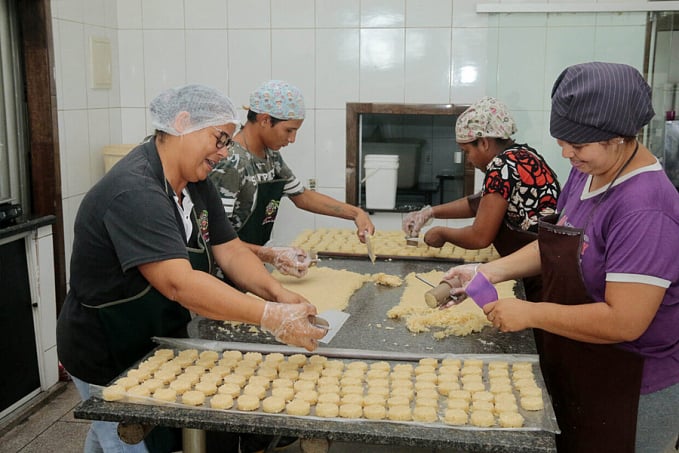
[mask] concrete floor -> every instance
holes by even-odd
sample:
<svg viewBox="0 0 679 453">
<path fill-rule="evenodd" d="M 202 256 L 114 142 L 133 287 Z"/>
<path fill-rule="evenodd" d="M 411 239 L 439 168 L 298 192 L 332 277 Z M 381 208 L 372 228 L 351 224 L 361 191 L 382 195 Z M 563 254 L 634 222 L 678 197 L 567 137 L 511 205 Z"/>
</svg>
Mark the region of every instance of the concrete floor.
<svg viewBox="0 0 679 453">
<path fill-rule="evenodd" d="M 43 453 L 47 452 L 64 453 L 79 453 L 83 451 L 84 442 L 89 426 L 89 421 L 74 418 L 73 410 L 81 400 L 72 382 L 59 382 L 54 388 L 40 396 L 19 414 L 12 414 L 0 424 L 0 453 Z M 336 442 L 330 446 L 329 453 L 354 453 L 358 451 L 376 453 L 431 453 L 433 450 L 408 447 L 384 446 Z M 298 442 L 282 450 L 281 453 L 301 453 Z"/>
</svg>

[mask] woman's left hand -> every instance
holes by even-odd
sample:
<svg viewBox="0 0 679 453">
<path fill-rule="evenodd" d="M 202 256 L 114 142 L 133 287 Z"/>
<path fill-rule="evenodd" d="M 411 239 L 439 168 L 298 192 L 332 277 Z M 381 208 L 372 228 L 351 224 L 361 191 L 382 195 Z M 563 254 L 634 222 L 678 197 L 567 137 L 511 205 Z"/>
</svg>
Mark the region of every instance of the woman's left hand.
<svg viewBox="0 0 679 453">
<path fill-rule="evenodd" d="M 533 308 L 533 303 L 514 298 L 507 298 L 486 304 L 483 308 L 484 313 L 487 315 L 487 319 L 497 328 L 502 332 L 517 332 L 531 327 L 530 320 L 531 309 Z"/>
</svg>

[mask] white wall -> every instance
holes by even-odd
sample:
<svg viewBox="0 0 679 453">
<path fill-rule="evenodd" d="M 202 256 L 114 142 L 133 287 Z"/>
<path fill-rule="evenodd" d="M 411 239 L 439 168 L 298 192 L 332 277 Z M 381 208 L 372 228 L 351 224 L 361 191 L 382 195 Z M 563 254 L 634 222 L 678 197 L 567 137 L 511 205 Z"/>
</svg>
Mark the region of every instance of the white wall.
<svg viewBox="0 0 679 453">
<path fill-rule="evenodd" d="M 206 83 L 222 90 L 239 105 L 246 104 L 249 92 L 261 82 L 273 78 L 286 79 L 303 89 L 309 113 L 296 143 L 283 151 L 286 160 L 303 182 L 315 177 L 319 191 L 344 200 L 345 142 L 345 102 L 442 103 L 468 104 L 485 95 L 494 95 L 509 104 L 519 125 L 518 139 L 539 149 L 564 180 L 569 169 L 548 131 L 550 86 L 560 71 L 569 64 L 594 60 L 622 62 L 643 68 L 646 13 L 594 13 L 476 14 L 477 0 L 52 0 L 61 159 L 67 257 L 69 261 L 74 216 L 82 196 L 103 174 L 102 146 L 108 143 L 135 143 L 151 132 L 145 107 L 160 90 L 184 83 Z M 89 89 L 89 37 L 108 36 L 113 46 L 113 87 L 108 90 Z M 352 227 L 351 222 L 297 212 L 290 202 L 284 204 L 275 234 L 280 243 L 291 239 L 302 229 L 326 226 Z M 375 215 L 377 228 L 396 229 L 400 227 L 400 215 Z M 470 68 L 478 73 L 475 81 L 464 78 Z M 589 4 L 593 0 L 570 0 Z"/>
</svg>

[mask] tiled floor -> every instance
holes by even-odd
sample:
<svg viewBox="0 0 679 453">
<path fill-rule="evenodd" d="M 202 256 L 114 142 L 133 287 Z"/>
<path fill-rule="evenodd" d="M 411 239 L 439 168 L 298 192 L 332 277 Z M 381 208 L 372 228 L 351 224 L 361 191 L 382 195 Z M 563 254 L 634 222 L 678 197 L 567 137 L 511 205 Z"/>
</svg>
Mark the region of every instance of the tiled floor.
<svg viewBox="0 0 679 453">
<path fill-rule="evenodd" d="M 0 424 L 0 453 L 78 453 L 83 451 L 84 442 L 89 426 L 89 421 L 76 419 L 73 415 L 73 410 L 80 401 L 79 396 L 72 382 L 57 384 L 36 410 L 17 418 L 18 422 L 12 423 L 13 427 L 7 431 Z M 432 450 L 409 447 L 382 446 L 336 442 L 331 445 L 328 453 L 354 453 L 358 451 L 374 453 L 428 453 Z M 298 442 L 285 449 L 280 453 L 301 453 Z"/>
</svg>

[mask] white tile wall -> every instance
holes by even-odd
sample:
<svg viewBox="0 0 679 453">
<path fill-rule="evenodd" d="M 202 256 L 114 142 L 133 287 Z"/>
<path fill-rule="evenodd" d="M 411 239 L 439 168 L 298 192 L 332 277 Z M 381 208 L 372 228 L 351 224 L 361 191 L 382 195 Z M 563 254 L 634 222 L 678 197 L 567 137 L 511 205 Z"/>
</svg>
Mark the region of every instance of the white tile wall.
<svg viewBox="0 0 679 453">
<path fill-rule="evenodd" d="M 539 148 L 564 181 L 570 167 L 549 135 L 549 91 L 556 76 L 566 65 L 594 59 L 624 62 L 642 68 L 644 49 L 646 13 L 476 14 L 476 6 L 481 0 L 52 0 L 62 177 L 65 212 L 66 248 L 70 256 L 70 232 L 79 198 L 101 175 L 100 148 L 104 142 L 137 143 L 151 130 L 145 105 L 163 88 L 186 83 L 206 83 L 225 91 L 240 106 L 248 103 L 248 93 L 264 80 L 281 77 L 303 88 L 310 113 L 295 144 L 284 150 L 286 160 L 303 181 L 316 177 L 319 191 L 344 199 L 345 172 L 345 102 L 471 103 L 485 95 L 496 95 L 508 104 L 518 119 L 521 140 Z M 106 35 L 112 42 L 114 87 L 109 90 L 89 89 L 89 36 Z M 346 221 L 298 212 L 291 203 L 282 209 L 279 236 L 295 229 L 286 213 L 308 219 L 311 228 L 323 225 L 348 226 Z M 381 214 L 375 218 L 380 227 L 399 228 L 400 215 Z"/>
</svg>

